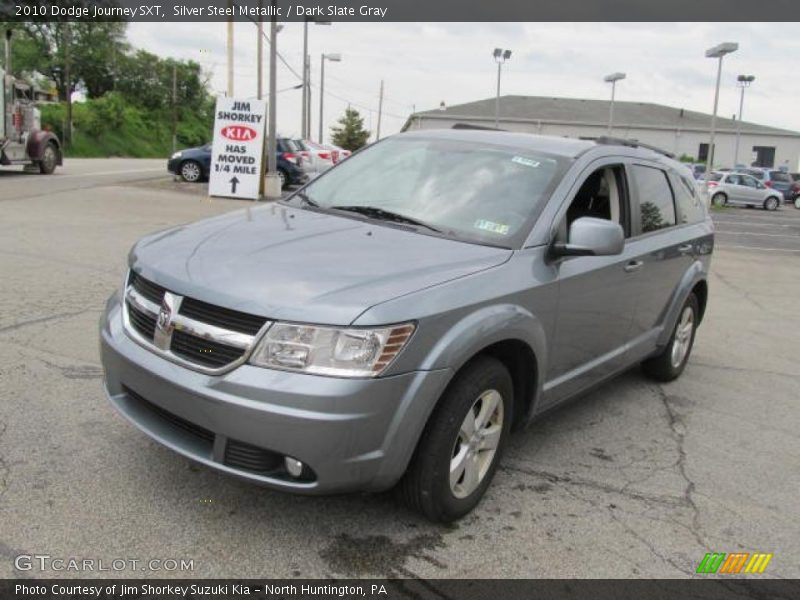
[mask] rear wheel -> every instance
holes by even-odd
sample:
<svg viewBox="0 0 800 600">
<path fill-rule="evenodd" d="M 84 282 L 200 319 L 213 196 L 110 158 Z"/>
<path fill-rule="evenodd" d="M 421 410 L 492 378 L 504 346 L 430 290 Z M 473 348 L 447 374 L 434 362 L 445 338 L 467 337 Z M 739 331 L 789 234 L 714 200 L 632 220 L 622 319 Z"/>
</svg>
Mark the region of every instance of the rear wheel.
<svg viewBox="0 0 800 600">
<path fill-rule="evenodd" d="M 58 150 L 53 142 L 49 142 L 43 152 L 42 157 L 39 162 L 39 169 L 41 174 L 52 174 L 55 170 L 58 158 Z"/>
<path fill-rule="evenodd" d="M 779 205 L 779 200 L 771 195 L 770 197 L 765 200 L 763 206 L 764 210 L 773 211 L 777 209 Z"/>
<path fill-rule="evenodd" d="M 187 182 L 194 183 L 200 181 L 202 174 L 202 170 L 200 164 L 193 160 L 187 160 L 182 163 L 180 169 L 180 174 L 182 179 Z"/>
<path fill-rule="evenodd" d="M 712 203 L 716 206 L 721 207 L 727 204 L 727 198 L 725 194 L 721 193 L 717 193 L 712 196 Z"/>
<path fill-rule="evenodd" d="M 795 197 L 794 205 L 796 209 L 800 209 L 800 197 L 799 195 L 796 199 Z"/>
<path fill-rule="evenodd" d="M 681 311 L 669 342 L 661 353 L 643 362 L 642 367 L 646 374 L 659 381 L 672 381 L 681 375 L 688 361 L 693 345 L 696 329 L 699 319 L 699 304 L 696 296 L 693 292 L 687 299 Z"/>
<path fill-rule="evenodd" d="M 458 374 L 441 399 L 426 427 L 407 472 L 398 487 L 398 492 L 407 505 L 433 521 L 451 522 L 467 514 L 478 504 L 492 480 L 510 428 L 513 411 L 513 385 L 510 375 L 501 362 L 485 355 L 470 363 Z"/>
</svg>

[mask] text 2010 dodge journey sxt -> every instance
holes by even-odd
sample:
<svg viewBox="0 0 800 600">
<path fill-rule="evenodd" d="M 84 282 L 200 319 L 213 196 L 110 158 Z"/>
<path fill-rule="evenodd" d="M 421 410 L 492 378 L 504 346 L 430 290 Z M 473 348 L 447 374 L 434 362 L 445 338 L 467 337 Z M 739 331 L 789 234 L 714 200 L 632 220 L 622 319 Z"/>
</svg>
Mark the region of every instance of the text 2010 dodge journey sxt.
<svg viewBox="0 0 800 600">
<path fill-rule="evenodd" d="M 672 380 L 684 371 L 705 306 L 714 229 L 690 173 L 663 153 L 619 140 L 587 141 L 491 131 L 455 129 L 400 134 L 364 149 L 286 199 L 149 235 L 132 247 L 125 285 L 109 299 L 101 324 L 102 357 L 109 400 L 130 421 L 158 442 L 209 467 L 281 490 L 310 494 L 390 488 L 432 520 L 447 521 L 461 517 L 476 505 L 490 484 L 511 429 L 637 363 L 658 380 Z"/>
</svg>

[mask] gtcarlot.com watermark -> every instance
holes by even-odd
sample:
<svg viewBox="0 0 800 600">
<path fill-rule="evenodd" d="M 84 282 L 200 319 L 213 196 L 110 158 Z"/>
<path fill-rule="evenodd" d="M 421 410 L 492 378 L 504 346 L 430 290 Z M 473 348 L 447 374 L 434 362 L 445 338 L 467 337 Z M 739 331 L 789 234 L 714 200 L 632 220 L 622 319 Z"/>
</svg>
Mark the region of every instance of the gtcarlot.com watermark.
<svg viewBox="0 0 800 600">
<path fill-rule="evenodd" d="M 182 558 L 152 558 L 148 559 L 130 558 L 115 558 L 109 559 L 95 558 L 58 557 L 45 554 L 22 554 L 15 557 L 14 562 L 15 569 L 19 571 L 64 572 L 121 572 L 126 571 L 149 572 L 190 572 L 194 570 L 194 560 Z"/>
</svg>

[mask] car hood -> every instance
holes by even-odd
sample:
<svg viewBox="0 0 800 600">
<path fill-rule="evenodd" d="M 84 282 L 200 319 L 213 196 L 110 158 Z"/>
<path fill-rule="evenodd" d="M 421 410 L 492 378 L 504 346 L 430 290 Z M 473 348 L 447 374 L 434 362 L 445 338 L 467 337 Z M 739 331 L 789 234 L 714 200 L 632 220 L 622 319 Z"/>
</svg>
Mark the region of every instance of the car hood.
<svg viewBox="0 0 800 600">
<path fill-rule="evenodd" d="M 351 324 L 364 310 L 382 302 L 501 264 L 511 256 L 512 250 L 478 245 L 421 234 L 401 228 L 280 205 L 271 205 L 246 209 L 150 235 L 139 241 L 131 251 L 130 266 L 143 276 L 176 293 L 233 309 L 275 319 L 339 325 Z"/>
</svg>

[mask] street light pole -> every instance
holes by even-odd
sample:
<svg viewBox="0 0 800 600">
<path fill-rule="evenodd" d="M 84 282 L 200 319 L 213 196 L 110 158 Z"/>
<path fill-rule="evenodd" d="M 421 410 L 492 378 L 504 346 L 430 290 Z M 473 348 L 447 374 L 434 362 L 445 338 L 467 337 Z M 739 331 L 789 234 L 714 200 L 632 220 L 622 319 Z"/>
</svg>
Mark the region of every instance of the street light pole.
<svg viewBox="0 0 800 600">
<path fill-rule="evenodd" d="M 615 95 L 615 86 L 617 81 L 625 79 L 626 73 L 616 72 L 605 77 L 603 81 L 612 83 L 611 101 L 609 111 L 609 119 L 607 131 L 610 136 L 613 126 Z"/>
<path fill-rule="evenodd" d="M 737 78 L 737 85 L 741 88 L 740 99 L 740 103 L 737 124 L 736 140 L 735 145 L 735 154 L 734 167 L 739 164 L 739 152 L 742 118 L 744 93 L 746 88 L 750 86 L 755 79 L 755 77 L 751 75 L 739 75 Z"/>
<path fill-rule="evenodd" d="M 714 161 L 714 145 L 716 129 L 716 122 L 720 87 L 723 57 L 727 54 L 734 52 L 738 49 L 738 43 L 727 42 L 718 45 L 706 51 L 705 56 L 709 58 L 717 58 L 718 62 L 714 101 L 710 132 L 710 138 L 707 157 L 704 181 L 704 186 L 707 192 L 711 173 L 713 169 Z"/>
<path fill-rule="evenodd" d="M 341 62 L 341 55 L 337 53 L 326 54 L 322 52 L 321 57 L 320 88 L 320 100 L 319 123 L 319 132 L 318 141 L 321 145 L 323 142 L 323 136 L 324 106 L 324 79 L 325 61 L 337 62 Z"/>
<path fill-rule="evenodd" d="M 500 95 L 501 73 L 501 68 L 503 63 L 510 58 L 512 51 L 510 50 L 504 50 L 500 48 L 495 48 L 493 52 L 493 56 L 498 67 L 497 78 L 496 100 L 495 105 L 495 129 L 499 128 L 499 113 Z"/>
</svg>

